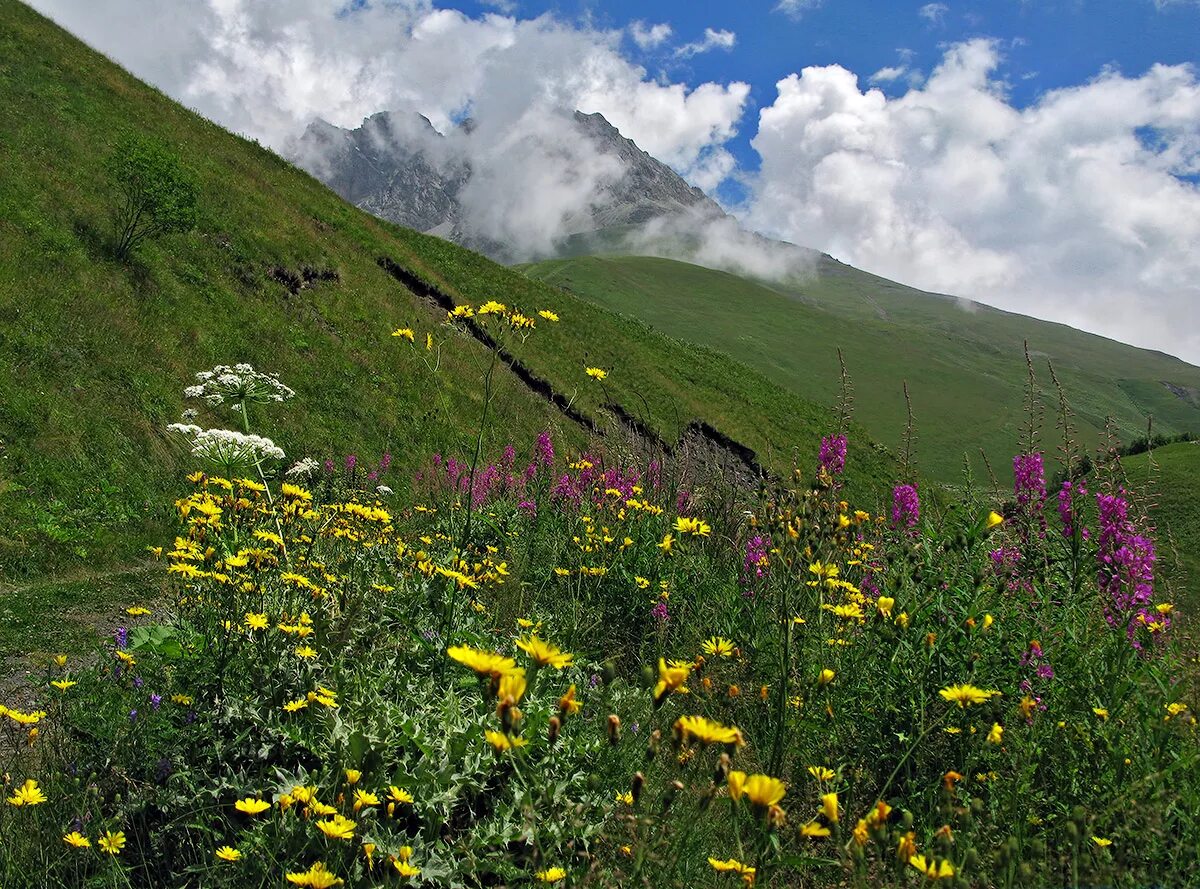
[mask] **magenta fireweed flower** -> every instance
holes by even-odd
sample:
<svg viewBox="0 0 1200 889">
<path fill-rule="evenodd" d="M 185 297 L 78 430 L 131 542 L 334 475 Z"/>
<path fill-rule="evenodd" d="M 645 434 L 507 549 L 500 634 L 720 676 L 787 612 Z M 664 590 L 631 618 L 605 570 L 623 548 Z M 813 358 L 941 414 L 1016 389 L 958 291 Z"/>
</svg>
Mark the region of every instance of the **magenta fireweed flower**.
<svg viewBox="0 0 1200 889">
<path fill-rule="evenodd" d="M 825 436 L 821 442 L 819 454 L 819 468 L 833 477 L 839 474 L 845 469 L 848 442 L 846 435 L 837 435 L 835 436 Z"/>
<path fill-rule="evenodd" d="M 893 504 L 891 514 L 891 522 L 894 528 L 913 529 L 918 524 L 920 516 L 920 508 L 919 497 L 915 485 L 909 484 L 902 484 L 895 486 L 893 493 Z"/>
<path fill-rule="evenodd" d="M 691 496 L 690 492 L 681 489 L 677 494 L 676 503 L 676 513 L 681 516 L 686 516 L 691 506 Z"/>
<path fill-rule="evenodd" d="M 357 456 L 354 454 L 348 454 L 345 458 L 345 469 L 349 472 L 353 472 L 357 463 Z"/>
<path fill-rule="evenodd" d="M 661 623 L 665 623 L 669 621 L 669 614 L 667 606 L 665 602 L 659 601 L 651 610 L 650 615 Z"/>
<path fill-rule="evenodd" d="M 530 518 L 535 517 L 537 513 L 537 505 L 535 501 L 531 500 L 523 500 L 518 503 L 518 509 L 525 513 Z"/>
<path fill-rule="evenodd" d="M 1062 523 L 1062 533 L 1065 538 L 1072 538 L 1075 532 L 1076 512 L 1077 514 L 1076 500 L 1087 496 L 1088 490 L 1083 482 L 1074 483 L 1068 480 L 1064 482 L 1057 496 L 1057 507 L 1059 516 Z M 1082 530 L 1082 536 L 1085 540 L 1091 537 L 1088 530 L 1085 526 Z"/>
<path fill-rule="evenodd" d="M 501 467 L 506 470 L 510 469 L 514 463 L 516 454 L 515 448 L 511 443 L 506 445 L 503 451 L 500 463 Z"/>
<path fill-rule="evenodd" d="M 743 564 L 743 574 L 746 579 L 755 578 L 760 579 L 766 576 L 768 571 L 768 552 L 770 545 L 769 541 L 761 535 L 756 535 L 747 541 L 745 549 Z"/>
<path fill-rule="evenodd" d="M 553 465 L 555 457 L 554 449 L 551 437 L 549 431 L 543 431 L 537 436 L 536 449 L 536 459 L 544 467 L 549 467 Z"/>
<path fill-rule="evenodd" d="M 1018 455 L 1013 458 L 1014 482 L 1014 490 L 1018 505 L 1025 507 L 1032 503 L 1044 503 L 1046 496 L 1043 455 L 1038 452 L 1029 454 Z"/>
<path fill-rule="evenodd" d="M 1170 625 L 1170 619 L 1150 607 L 1152 601 L 1156 552 L 1153 540 L 1140 533 L 1128 516 L 1129 505 L 1122 489 L 1117 495 L 1098 494 L 1099 528 L 1097 556 L 1099 585 L 1106 598 L 1105 605 L 1106 618 L 1113 627 L 1123 627 L 1134 647 L 1141 649 L 1141 642 L 1135 638 L 1139 625 L 1160 633 Z"/>
<path fill-rule="evenodd" d="M 1046 487 L 1043 456 L 1040 452 L 1018 455 L 1013 458 L 1014 484 L 1014 492 L 1020 512 L 1031 522 L 1038 526 L 1040 535 L 1044 537 L 1046 532 L 1046 522 L 1044 512 L 1044 506 L 1046 498 Z"/>
<path fill-rule="evenodd" d="M 336 466 L 332 458 L 327 458 L 324 462 L 324 469 L 327 474 L 331 474 L 336 470 Z"/>
</svg>

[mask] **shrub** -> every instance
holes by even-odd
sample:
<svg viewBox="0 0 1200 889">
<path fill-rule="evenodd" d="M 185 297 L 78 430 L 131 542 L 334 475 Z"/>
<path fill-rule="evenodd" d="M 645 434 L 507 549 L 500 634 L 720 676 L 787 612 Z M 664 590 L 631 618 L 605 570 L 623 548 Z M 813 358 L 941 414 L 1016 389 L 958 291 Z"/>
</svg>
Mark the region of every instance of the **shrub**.
<svg viewBox="0 0 1200 889">
<path fill-rule="evenodd" d="M 114 195 L 113 215 L 115 232 L 114 256 L 123 261 L 140 242 L 168 233 L 190 230 L 196 223 L 198 191 L 195 178 L 183 167 L 178 157 L 160 141 L 141 134 L 125 134 L 107 160 L 107 169 L 112 180 Z"/>
</svg>

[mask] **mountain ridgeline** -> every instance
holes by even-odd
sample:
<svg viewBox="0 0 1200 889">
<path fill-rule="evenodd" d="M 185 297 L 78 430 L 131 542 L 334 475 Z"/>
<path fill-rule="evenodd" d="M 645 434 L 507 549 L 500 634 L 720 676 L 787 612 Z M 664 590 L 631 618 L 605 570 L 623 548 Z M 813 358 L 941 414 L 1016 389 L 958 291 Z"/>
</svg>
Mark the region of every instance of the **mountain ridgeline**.
<svg viewBox="0 0 1200 889">
<path fill-rule="evenodd" d="M 426 117 L 413 113 L 378 112 L 365 119 L 359 127 L 347 130 L 317 119 L 285 152 L 297 165 L 315 175 L 347 201 L 387 221 L 446 238 L 505 262 L 519 256 L 519 245 L 501 242 L 481 221 L 483 213 L 472 213 L 471 190 L 497 170 L 480 171 L 472 165 L 474 127 L 469 118 L 447 135 L 438 132 Z M 687 184 L 679 175 L 623 137 L 601 114 L 576 112 L 563 129 L 569 138 L 605 163 L 593 193 L 561 221 L 556 231 L 562 238 L 638 226 L 651 221 L 678 216 L 694 221 L 725 218 L 723 210 L 700 190 Z"/>
</svg>

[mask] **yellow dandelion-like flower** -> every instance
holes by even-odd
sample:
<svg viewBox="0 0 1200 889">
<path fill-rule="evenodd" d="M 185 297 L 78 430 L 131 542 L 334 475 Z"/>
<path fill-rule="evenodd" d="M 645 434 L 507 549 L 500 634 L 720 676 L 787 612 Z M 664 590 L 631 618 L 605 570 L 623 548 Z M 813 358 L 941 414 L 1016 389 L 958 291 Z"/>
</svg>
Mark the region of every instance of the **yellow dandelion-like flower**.
<svg viewBox="0 0 1200 889">
<path fill-rule="evenodd" d="M 703 652 L 711 656 L 730 657 L 734 652 L 734 646 L 731 640 L 721 637 L 713 636 L 703 643 L 702 648 Z"/>
<path fill-rule="evenodd" d="M 75 848 L 87 848 L 91 846 L 91 841 L 76 830 L 64 835 L 62 839 L 64 843 Z"/>
<path fill-rule="evenodd" d="M 239 850 L 228 845 L 218 848 L 215 853 L 216 857 L 224 861 L 231 862 L 236 862 L 242 858 L 242 854 Z"/>
<path fill-rule="evenodd" d="M 393 331 L 391 335 L 394 337 L 398 337 L 406 339 L 411 343 L 415 342 L 415 335 L 413 329 L 409 328 L 400 328 Z"/>
<path fill-rule="evenodd" d="M 562 669 L 573 664 L 573 654 L 563 652 L 554 645 L 538 638 L 535 633 L 529 637 L 516 642 L 517 647 L 525 651 L 534 662 L 540 666 L 548 665 L 558 669 Z"/>
<path fill-rule="evenodd" d="M 357 823 L 339 814 L 335 814 L 331 819 L 316 822 L 317 828 L 330 839 L 351 840 Z"/>
<path fill-rule="evenodd" d="M 940 696 L 947 701 L 957 703 L 962 709 L 969 705 L 984 703 L 995 696 L 999 696 L 1001 692 L 994 690 L 984 690 L 968 684 L 951 685 L 939 691 Z"/>
<path fill-rule="evenodd" d="M 608 372 L 600 368 L 594 367 L 587 367 L 585 370 L 586 375 L 598 381 L 602 381 L 607 378 Z"/>
<path fill-rule="evenodd" d="M 250 815 L 258 815 L 265 811 L 271 807 L 271 803 L 263 800 L 251 797 L 247 797 L 239 800 L 235 803 L 235 809 L 240 812 Z"/>
<path fill-rule="evenodd" d="M 31 807 L 46 802 L 47 798 L 40 789 L 36 780 L 31 778 L 25 780 L 21 786 L 16 789 L 14 796 L 7 798 L 8 803 L 16 807 Z"/>
<path fill-rule="evenodd" d="M 98 844 L 101 849 L 108 854 L 114 856 L 120 854 L 126 842 L 126 838 L 123 832 L 106 831 L 103 835 L 98 838 Z"/>
<path fill-rule="evenodd" d="M 330 872 L 322 862 L 316 862 L 307 871 L 285 874 L 288 882 L 311 889 L 329 889 L 333 887 L 343 885 L 344 881 Z"/>
<path fill-rule="evenodd" d="M 567 873 L 565 869 L 556 866 L 536 873 L 535 878 L 540 882 L 549 884 L 559 882 L 566 878 Z"/>
</svg>

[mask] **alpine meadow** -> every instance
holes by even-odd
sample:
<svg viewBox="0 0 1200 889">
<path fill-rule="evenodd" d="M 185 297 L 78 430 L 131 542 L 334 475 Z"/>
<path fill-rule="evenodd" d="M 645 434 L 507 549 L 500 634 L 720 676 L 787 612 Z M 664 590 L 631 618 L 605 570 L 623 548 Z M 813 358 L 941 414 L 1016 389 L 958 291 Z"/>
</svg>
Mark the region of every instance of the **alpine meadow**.
<svg viewBox="0 0 1200 889">
<path fill-rule="evenodd" d="M 0 880 L 0 887 L 664 887 L 1180 887 L 1200 885 L 1200 668 L 1194 612 L 1200 600 L 1200 369 L 1166 354 L 892 282 L 819 253 L 747 234 L 710 199 L 594 114 L 571 112 L 566 126 L 628 172 L 587 224 L 566 233 L 555 256 L 519 256 L 470 227 L 469 164 L 436 163 L 400 139 L 399 116 L 374 115 L 357 131 L 314 122 L 291 159 L 189 110 L 18 0 L 0 0 Z M 660 212 L 798 260 L 782 278 L 704 267 L 685 233 L 634 256 Z"/>
</svg>

